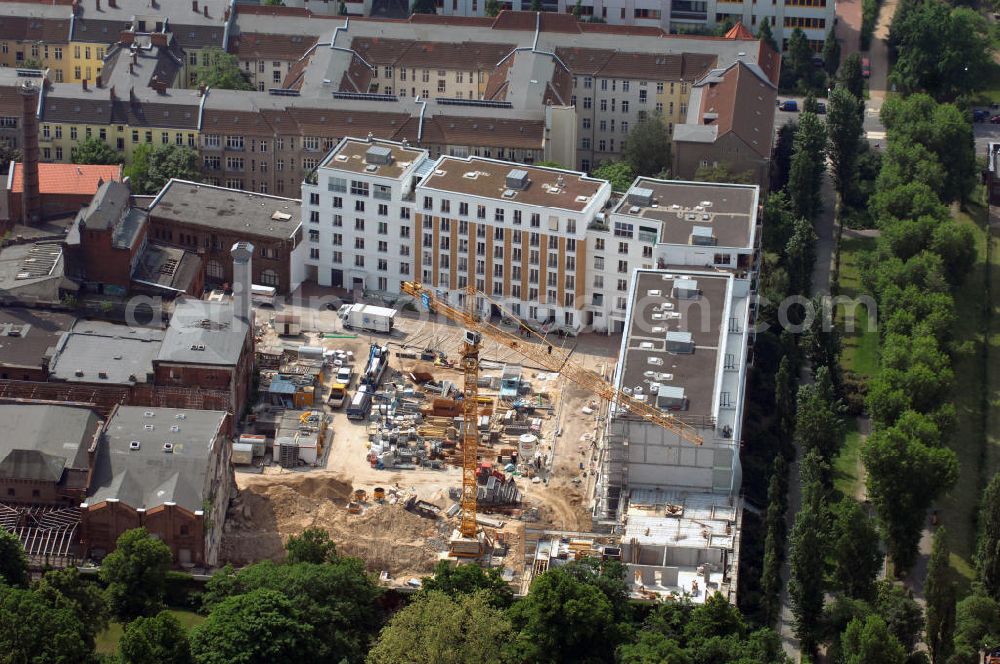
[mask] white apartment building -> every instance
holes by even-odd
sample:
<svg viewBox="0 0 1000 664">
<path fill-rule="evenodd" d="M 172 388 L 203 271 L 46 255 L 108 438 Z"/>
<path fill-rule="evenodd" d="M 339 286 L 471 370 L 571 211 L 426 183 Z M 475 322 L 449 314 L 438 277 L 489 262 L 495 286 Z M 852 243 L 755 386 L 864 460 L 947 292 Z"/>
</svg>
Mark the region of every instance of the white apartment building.
<svg viewBox="0 0 1000 664">
<path fill-rule="evenodd" d="M 758 238 L 757 225 L 758 190 L 757 186 L 637 179 L 623 198 L 615 198 L 609 182 L 574 171 L 532 166 L 478 157 L 429 157 L 426 151 L 393 141 L 347 139 L 341 141 L 303 185 L 303 240 L 293 256 L 294 281 L 311 280 L 325 286 L 399 293 L 401 281 L 418 280 L 457 305 L 462 305 L 469 284 L 516 316 L 532 324 L 578 331 L 622 332 L 625 328 L 633 272 L 678 266 L 746 274 L 752 271 Z M 483 299 L 478 305 L 482 313 L 501 314 Z"/>
</svg>

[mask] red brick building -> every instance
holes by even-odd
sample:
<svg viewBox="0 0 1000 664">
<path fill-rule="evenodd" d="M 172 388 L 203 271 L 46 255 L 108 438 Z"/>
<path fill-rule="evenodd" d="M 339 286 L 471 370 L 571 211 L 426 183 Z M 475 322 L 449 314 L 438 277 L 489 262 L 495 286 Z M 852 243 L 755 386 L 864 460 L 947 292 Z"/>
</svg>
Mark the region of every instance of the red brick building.
<svg viewBox="0 0 1000 664">
<path fill-rule="evenodd" d="M 216 286 L 233 282 L 233 262 L 229 251 L 236 242 L 251 242 L 254 246 L 252 283 L 275 287 L 279 293 L 287 293 L 291 288 L 291 253 L 301 241 L 301 201 L 172 179 L 158 195 L 149 208 L 150 239 L 200 253 L 203 262 L 205 285 Z"/>
<path fill-rule="evenodd" d="M 114 549 L 116 540 L 126 530 L 143 526 L 172 550 L 175 564 L 184 567 L 206 567 L 218 564 L 223 527 L 230 496 L 235 484 L 230 458 L 229 415 L 225 412 L 120 406 L 109 417 L 94 464 L 92 482 L 82 509 L 81 521 L 85 555 L 99 560 Z"/>
</svg>

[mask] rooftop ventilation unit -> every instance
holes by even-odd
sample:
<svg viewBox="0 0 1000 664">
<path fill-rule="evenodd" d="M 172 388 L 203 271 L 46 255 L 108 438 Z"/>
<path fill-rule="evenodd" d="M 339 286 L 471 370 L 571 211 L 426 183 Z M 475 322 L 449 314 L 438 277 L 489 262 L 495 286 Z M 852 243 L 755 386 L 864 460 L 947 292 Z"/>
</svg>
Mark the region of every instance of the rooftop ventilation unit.
<svg viewBox="0 0 1000 664">
<path fill-rule="evenodd" d="M 692 279 L 679 279 L 674 280 L 673 296 L 679 299 L 695 299 L 699 296 L 700 292 L 698 289 L 697 281 Z"/>
<path fill-rule="evenodd" d="M 141 447 L 141 442 L 139 441 L 134 440 L 129 443 L 129 449 L 133 451 L 139 450 Z"/>
<path fill-rule="evenodd" d="M 143 415 L 143 417 L 147 417 L 146 418 L 155 416 L 155 413 L 152 411 L 145 411 Z"/>
<path fill-rule="evenodd" d="M 378 168 L 378 165 L 373 164 L 369 164 L 365 166 L 365 172 L 369 173 L 373 173 L 377 172 Z"/>
<path fill-rule="evenodd" d="M 145 423 L 144 428 L 146 431 L 153 431 L 154 429 L 154 425 L 150 424 L 146 424 Z"/>
<path fill-rule="evenodd" d="M 690 245 L 705 246 L 715 246 L 717 242 L 712 230 L 710 227 L 702 226 L 694 226 L 689 239 Z"/>
<path fill-rule="evenodd" d="M 646 188 L 642 188 L 636 187 L 629 192 L 627 199 L 630 205 L 645 207 L 650 207 L 653 202 L 653 190 Z"/>
<path fill-rule="evenodd" d="M 175 415 L 176 420 L 177 419 L 182 420 L 186 419 L 186 414 L 184 413 L 179 413 Z"/>
<path fill-rule="evenodd" d="M 392 163 L 392 152 L 390 148 L 382 146 L 372 146 L 367 149 L 365 155 L 365 160 L 367 164 L 378 165 L 388 165 Z"/>
<path fill-rule="evenodd" d="M 665 335 L 667 352 L 678 354 L 693 354 L 695 350 L 695 346 L 692 333 L 683 331 L 668 331 Z"/>
<path fill-rule="evenodd" d="M 685 410 L 687 405 L 687 401 L 683 387 L 661 385 L 657 392 L 656 404 L 660 409 L 674 411 Z"/>
<path fill-rule="evenodd" d="M 514 190 L 525 190 L 528 186 L 528 172 L 523 169 L 512 169 L 506 176 L 506 188 Z"/>
<path fill-rule="evenodd" d="M 180 431 L 180 427 L 177 425 L 173 425 L 170 427 L 170 431 L 175 433 Z"/>
<path fill-rule="evenodd" d="M 479 171 L 470 171 L 463 173 L 463 178 L 466 179 L 474 180 L 478 179 L 479 175 Z"/>
<path fill-rule="evenodd" d="M 172 453 L 174 450 L 174 444 L 170 442 L 165 442 L 162 447 L 164 453 Z"/>
</svg>

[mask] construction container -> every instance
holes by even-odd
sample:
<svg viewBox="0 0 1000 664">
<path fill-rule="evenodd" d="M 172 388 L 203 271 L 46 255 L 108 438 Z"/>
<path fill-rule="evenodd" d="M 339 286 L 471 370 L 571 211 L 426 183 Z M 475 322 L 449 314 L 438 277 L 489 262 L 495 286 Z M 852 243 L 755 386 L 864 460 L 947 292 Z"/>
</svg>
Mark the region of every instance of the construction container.
<svg viewBox="0 0 1000 664">
<path fill-rule="evenodd" d="M 232 444 L 232 463 L 235 465 L 251 465 L 253 460 L 253 446 L 250 444 L 237 442 Z"/>
<path fill-rule="evenodd" d="M 266 436 L 262 435 L 248 434 L 242 434 L 239 438 L 238 442 L 242 444 L 248 444 L 252 446 L 252 453 L 253 457 L 260 457 L 264 456 L 266 449 Z"/>
<path fill-rule="evenodd" d="M 385 500 L 385 492 L 384 488 L 380 487 L 375 487 L 374 489 L 373 496 L 375 501 L 380 502 Z"/>
<path fill-rule="evenodd" d="M 519 437 L 519 454 L 521 458 L 528 458 L 533 456 L 538 446 L 538 438 L 535 434 L 525 433 Z"/>
<path fill-rule="evenodd" d="M 303 360 L 314 360 L 323 361 L 325 350 L 322 346 L 300 346 L 298 349 L 298 359 Z"/>
</svg>

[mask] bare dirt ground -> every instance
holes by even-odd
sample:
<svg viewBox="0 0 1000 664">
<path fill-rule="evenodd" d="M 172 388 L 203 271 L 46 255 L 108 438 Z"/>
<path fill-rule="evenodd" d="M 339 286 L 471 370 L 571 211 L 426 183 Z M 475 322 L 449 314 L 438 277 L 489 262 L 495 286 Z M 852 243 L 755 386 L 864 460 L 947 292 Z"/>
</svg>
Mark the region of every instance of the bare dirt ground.
<svg viewBox="0 0 1000 664">
<path fill-rule="evenodd" d="M 460 468 L 401 470 L 377 470 L 368 463 L 368 424 L 347 419 L 343 409 L 330 412 L 332 436 L 317 468 L 289 471 L 272 465 L 259 474 L 237 472 L 239 494 L 231 506 L 223 542 L 223 559 L 238 564 L 283 557 L 286 538 L 312 526 L 328 530 L 342 553 L 361 557 L 373 572 L 387 571 L 398 580 L 428 573 L 444 549 L 458 519 L 429 520 L 403 510 L 401 503 L 411 494 L 447 509 L 451 504 L 447 489 L 461 485 Z M 535 391 L 550 393 L 555 407 L 543 420 L 541 450 L 551 458 L 551 467 L 539 473 L 539 483 L 523 477 L 519 482 L 526 508 L 536 508 L 538 518 L 530 527 L 589 532 L 592 495 L 594 438 L 599 426 L 598 412 L 583 414 L 584 406 L 597 406 L 596 398 L 562 379 L 537 381 L 538 368 L 525 367 L 525 374 Z M 408 315 L 396 319 L 398 328 L 391 336 L 360 334 L 353 338 L 323 339 L 313 332 L 294 340 L 268 334 L 265 342 L 290 347 L 305 344 L 354 352 L 355 367 L 354 389 L 370 343 L 390 343 L 392 369 L 405 372 L 428 364 L 397 357 L 400 351 L 414 352 L 424 348 L 438 349 L 457 360 L 461 331 L 449 322 Z M 572 360 L 610 377 L 621 338 L 589 335 L 577 338 L 552 338 L 553 344 L 573 350 Z M 350 514 L 346 508 L 354 489 L 365 489 L 370 496 L 375 486 L 396 492 L 398 504 L 366 504 L 363 514 Z M 505 567 L 524 558 L 524 523 L 504 516 L 508 523 L 503 530 L 510 546 Z M 521 356 L 499 344 L 485 341 L 480 357 L 487 362 L 518 363 Z M 462 385 L 462 373 L 440 367 L 429 367 L 437 380 L 447 379 Z M 326 332 L 343 332 L 332 312 L 322 312 L 320 328 Z M 496 368 L 481 372 L 500 374 Z"/>
</svg>

